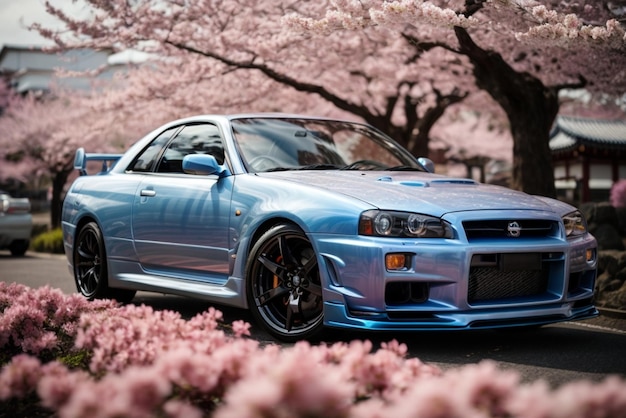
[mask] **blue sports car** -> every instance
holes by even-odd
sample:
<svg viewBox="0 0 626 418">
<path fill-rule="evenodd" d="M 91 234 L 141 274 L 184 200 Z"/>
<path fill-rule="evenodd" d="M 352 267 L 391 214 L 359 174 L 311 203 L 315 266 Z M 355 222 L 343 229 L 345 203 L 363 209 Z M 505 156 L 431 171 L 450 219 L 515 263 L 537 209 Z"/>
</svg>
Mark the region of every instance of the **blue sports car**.
<svg viewBox="0 0 626 418">
<path fill-rule="evenodd" d="M 112 298 L 128 302 L 138 290 L 190 296 L 250 310 L 255 320 L 281 341 L 313 338 L 325 327 L 377 330 L 442 330 L 533 326 L 597 316 L 593 301 L 597 258 L 595 238 L 587 232 L 585 219 L 577 209 L 563 202 L 464 179 L 435 175 L 431 160 L 416 158 L 380 131 L 362 123 L 278 113 L 223 116 L 205 115 L 169 122 L 138 141 L 124 155 L 76 153 L 75 167 L 82 173 L 71 186 L 64 201 L 62 221 L 65 252 L 79 292 L 87 298 Z M 94 159 L 101 172 L 90 174 Z"/>
</svg>

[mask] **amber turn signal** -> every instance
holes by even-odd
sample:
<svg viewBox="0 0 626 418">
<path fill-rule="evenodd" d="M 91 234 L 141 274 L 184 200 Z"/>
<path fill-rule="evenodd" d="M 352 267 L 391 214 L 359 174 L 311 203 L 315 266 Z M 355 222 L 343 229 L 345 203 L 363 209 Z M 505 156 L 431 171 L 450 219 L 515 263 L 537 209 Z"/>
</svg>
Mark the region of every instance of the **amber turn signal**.
<svg viewBox="0 0 626 418">
<path fill-rule="evenodd" d="M 385 260 L 386 269 L 390 271 L 405 270 L 407 267 L 407 258 L 406 254 L 400 253 L 392 253 L 386 255 Z"/>
</svg>

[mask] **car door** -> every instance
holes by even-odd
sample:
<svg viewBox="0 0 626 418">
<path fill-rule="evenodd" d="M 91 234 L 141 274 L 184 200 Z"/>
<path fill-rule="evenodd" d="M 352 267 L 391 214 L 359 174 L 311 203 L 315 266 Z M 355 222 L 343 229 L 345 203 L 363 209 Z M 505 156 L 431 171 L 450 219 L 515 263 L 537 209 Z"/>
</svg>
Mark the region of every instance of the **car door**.
<svg viewBox="0 0 626 418">
<path fill-rule="evenodd" d="M 201 153 L 214 155 L 220 164 L 224 164 L 224 151 L 222 139 L 217 126 L 210 124 L 185 125 L 176 131 L 166 145 L 156 151 L 155 163 L 151 165 L 151 171 L 144 175 L 136 194 L 132 214 L 132 227 L 135 247 L 139 262 L 146 271 L 175 277 L 216 282 L 226 281 L 229 273 L 229 213 L 232 190 L 232 177 L 219 178 L 215 175 L 199 175 L 185 174 L 182 169 L 182 159 L 186 154 Z"/>
</svg>

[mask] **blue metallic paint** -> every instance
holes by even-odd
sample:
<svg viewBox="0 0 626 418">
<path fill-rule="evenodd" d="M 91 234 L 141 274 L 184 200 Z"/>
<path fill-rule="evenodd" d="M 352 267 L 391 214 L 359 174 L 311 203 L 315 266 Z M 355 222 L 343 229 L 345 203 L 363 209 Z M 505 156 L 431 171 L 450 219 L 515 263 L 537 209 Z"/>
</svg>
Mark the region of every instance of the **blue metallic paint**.
<svg viewBox="0 0 626 418">
<path fill-rule="evenodd" d="M 586 249 L 595 249 L 595 240 L 589 233 L 574 239 L 566 239 L 561 217 L 575 208 L 558 201 L 530 196 L 507 189 L 417 172 L 343 171 L 291 171 L 248 174 L 237 152 L 227 117 L 196 117 L 186 121 L 212 121 L 220 127 L 226 147 L 229 171 L 222 175 L 195 176 L 186 174 L 125 173 L 125 169 L 139 151 L 164 128 L 155 131 L 138 142 L 103 176 L 79 176 L 68 192 L 63 211 L 63 227 L 66 252 L 71 272 L 73 243 L 78 226 L 87 219 L 95 220 L 103 232 L 108 260 L 110 286 L 194 296 L 215 302 L 248 308 L 245 293 L 245 267 L 250 249 L 260 228 L 279 219 L 294 223 L 307 235 L 317 255 L 323 291 L 325 324 L 329 326 L 384 330 L 452 329 L 538 324 L 591 317 L 598 313 L 591 304 L 596 271 L 596 260 L 585 260 Z M 547 291 L 537 296 L 472 303 L 468 302 L 468 281 L 473 254 L 515 254 L 520 253 L 541 253 L 549 274 Z M 454 239 L 434 238 L 415 239 L 359 236 L 357 229 L 360 213 L 371 209 L 384 209 L 417 212 L 439 217 L 450 223 L 455 233 Z M 541 238 L 468 240 L 463 227 L 463 221 L 480 219 L 522 220 L 543 219 L 555 221 L 561 227 L 554 236 Z M 428 300 L 389 307 L 384 298 L 387 283 L 403 281 L 425 286 L 428 290 Z M 384 264 L 385 253 L 407 253 L 412 263 L 406 271 L 387 271 Z M 570 290 L 571 277 L 576 277 L 578 285 Z M 399 319 L 389 319 L 395 312 Z"/>
</svg>

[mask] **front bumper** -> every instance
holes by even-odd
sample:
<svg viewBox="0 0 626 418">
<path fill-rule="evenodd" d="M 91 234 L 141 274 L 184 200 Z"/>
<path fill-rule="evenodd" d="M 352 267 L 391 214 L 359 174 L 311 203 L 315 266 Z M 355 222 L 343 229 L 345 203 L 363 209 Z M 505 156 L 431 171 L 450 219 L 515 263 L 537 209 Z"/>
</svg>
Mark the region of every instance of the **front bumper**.
<svg viewBox="0 0 626 418">
<path fill-rule="evenodd" d="M 381 330 L 430 330 L 488 328 L 540 325 L 557 322 L 589 318 L 599 315 L 592 302 L 597 270 L 596 239 L 588 234 L 571 241 L 554 236 L 524 239 L 494 239 L 468 240 L 463 236 L 459 239 L 397 239 L 366 237 L 339 237 L 330 235 L 313 237 L 321 257 L 320 270 L 324 285 L 325 321 L 326 326 Z M 390 253 L 404 253 L 411 261 L 403 271 L 388 271 L 385 266 L 385 255 Z"/>
<path fill-rule="evenodd" d="M 441 313 L 432 313 L 428 318 L 400 321 L 391 319 L 383 315 L 366 318 L 354 315 L 346 309 L 345 305 L 330 303 L 326 302 L 324 307 L 325 323 L 328 327 L 384 331 L 434 331 L 476 329 L 491 329 L 517 327 L 538 326 L 560 322 L 587 319 L 599 316 L 596 308 L 590 304 L 585 303 L 583 307 L 576 308 L 574 304 L 564 304 L 556 306 L 545 306 L 541 309 L 534 308 L 529 310 L 513 309 L 493 312 Z"/>
</svg>

